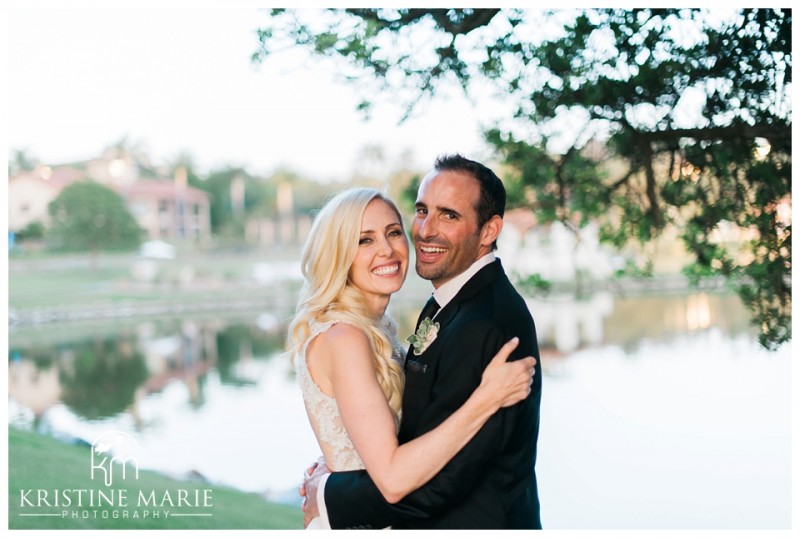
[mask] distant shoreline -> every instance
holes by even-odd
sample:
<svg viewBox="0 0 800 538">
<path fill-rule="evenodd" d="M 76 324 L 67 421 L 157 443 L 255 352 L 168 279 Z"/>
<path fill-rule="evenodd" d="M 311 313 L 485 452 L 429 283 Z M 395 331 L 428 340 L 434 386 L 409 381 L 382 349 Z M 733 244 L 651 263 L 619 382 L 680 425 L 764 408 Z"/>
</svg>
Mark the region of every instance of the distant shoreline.
<svg viewBox="0 0 800 538">
<path fill-rule="evenodd" d="M 122 301 L 102 300 L 93 304 L 75 304 L 26 308 L 9 307 L 9 326 L 20 327 L 57 323 L 172 316 L 191 314 L 244 312 L 267 309 L 292 315 L 296 304 L 296 289 L 300 287 L 298 281 L 290 285 L 263 287 L 241 286 L 241 291 L 247 292 L 245 296 L 231 297 L 229 293 L 222 293 L 218 290 L 195 290 L 201 298 L 169 297 L 157 301 L 142 300 Z M 721 281 L 706 281 L 695 287 L 690 285 L 684 276 L 676 275 L 668 277 L 630 278 L 601 282 L 587 282 L 579 291 L 575 285 L 555 283 L 548 293 L 535 294 L 532 298 L 547 301 L 549 297 L 568 295 L 589 295 L 600 292 L 608 292 L 620 296 L 646 294 L 661 294 L 690 293 L 694 291 L 723 292 L 730 293 Z M 417 299 L 408 295 L 420 295 L 415 289 L 407 292 L 398 292 L 395 304 Z"/>
<path fill-rule="evenodd" d="M 145 278 L 135 270 L 142 259 L 131 253 L 103 253 L 95 270 L 91 269 L 89 256 L 83 255 L 50 255 L 10 258 L 9 263 L 8 325 L 12 329 L 74 323 L 177 316 L 264 311 L 288 319 L 293 314 L 301 285 L 298 261 L 293 260 L 294 251 L 268 252 L 255 251 L 242 253 L 211 253 L 186 255 L 172 260 L 147 261 L 149 272 Z M 705 280 L 698 286 L 692 286 L 683 274 L 659 274 L 649 277 L 624 277 L 576 282 L 546 282 L 543 289 L 535 278 L 533 284 L 518 283 L 517 287 L 524 296 L 543 301 L 571 296 L 581 298 L 597 293 L 610 293 L 616 296 L 691 293 L 698 291 L 732 293 L 721 278 Z M 393 296 L 392 305 L 413 307 L 424 302 L 431 289 L 430 284 L 416 275 L 412 266 L 404 287 Z M 297 270 L 289 275 L 288 268 L 295 265 Z M 517 275 L 509 274 L 513 282 Z"/>
</svg>

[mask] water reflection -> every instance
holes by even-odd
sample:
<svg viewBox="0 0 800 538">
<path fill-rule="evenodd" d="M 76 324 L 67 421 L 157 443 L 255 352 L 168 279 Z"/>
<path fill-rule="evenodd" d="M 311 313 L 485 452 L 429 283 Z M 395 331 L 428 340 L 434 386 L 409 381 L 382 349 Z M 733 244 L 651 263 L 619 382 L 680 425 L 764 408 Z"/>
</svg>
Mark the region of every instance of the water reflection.
<svg viewBox="0 0 800 538">
<path fill-rule="evenodd" d="M 34 337 L 27 346 L 21 336 L 11 335 L 9 378 L 9 397 L 32 411 L 36 425 L 50 406 L 61 403 L 82 420 L 95 421 L 130 412 L 138 429 L 143 426 L 136 410 L 137 402 L 177 381 L 186 386 L 190 407 L 201 408 L 206 401 L 204 386 L 208 372 L 214 370 L 221 384 L 236 387 L 256 386 L 258 380 L 245 374 L 241 366 L 251 360 L 265 360 L 282 351 L 285 331 L 281 321 L 288 317 L 260 311 L 240 320 L 208 319 L 195 320 L 151 321 L 104 332 L 90 328 L 84 334 L 47 342 Z M 567 296 L 527 301 L 536 321 L 544 370 L 555 366 L 552 362 L 578 350 L 603 344 L 619 344 L 630 352 L 646 341 L 670 339 L 682 334 L 715 326 L 733 335 L 747 331 L 747 317 L 733 296 L 702 293 L 671 297 L 655 296 L 620 298 L 606 292 L 578 300 Z M 415 305 L 407 303 L 393 309 L 403 331 L 411 331 L 406 325 L 416 317 Z"/>
<path fill-rule="evenodd" d="M 9 351 L 9 398 L 32 413 L 31 425 L 46 428 L 41 419 L 49 409 L 60 403 L 82 420 L 98 421 L 129 412 L 138 430 L 144 426 L 138 417 L 137 404 L 151 394 L 158 393 L 176 381 L 187 389 L 189 407 L 200 409 L 206 401 L 204 387 L 208 373 L 214 370 L 221 384 L 237 387 L 252 386 L 257 381 L 242 375 L 237 365 L 252 359 L 265 359 L 282 350 L 283 335 L 279 326 L 264 330 L 248 321 L 188 320 L 146 322 L 123 328 L 115 334 L 93 335 L 91 327 L 83 327 L 88 332 L 76 340 L 64 339 L 42 343 L 37 339 L 27 345 L 12 341 Z"/>
<path fill-rule="evenodd" d="M 746 528 L 746 511 L 736 503 L 748 495 L 718 477 L 728 472 L 727 464 L 710 471 L 723 452 L 746 480 L 741 483 L 771 503 L 753 520 L 766 527 L 780 526 L 787 520 L 789 495 L 782 475 L 790 469 L 788 346 L 775 354 L 758 351 L 745 311 L 734 296 L 704 292 L 691 294 L 628 296 L 600 294 L 578 300 L 565 297 L 527 300 L 536 321 L 542 355 L 540 367 L 545 377 L 539 466 L 550 527 L 619 528 L 629 519 L 614 510 L 615 499 L 639 499 L 635 526 L 669 528 L 704 525 L 696 518 L 707 517 L 707 525 L 723 527 L 736 512 Z M 178 476 L 190 474 L 294 503 L 300 469 L 319 455 L 290 366 L 283 353 L 287 312 L 242 312 L 233 317 L 192 317 L 115 325 L 52 325 L 11 332 L 9 354 L 9 423 L 66 438 L 94 439 L 110 429 L 132 432 L 142 448 L 142 466 Z M 693 492 L 684 489 L 701 475 L 707 482 L 697 490 L 720 501 L 711 509 L 696 498 L 696 513 L 683 504 L 674 509 L 688 515 L 669 524 L 660 518 L 657 498 L 692 502 Z M 421 302 L 417 297 L 400 298 L 391 305 L 403 336 L 409 333 Z M 760 386 L 760 398 L 740 398 Z M 657 478 L 661 490 L 647 488 Z M 677 456 L 667 461 L 667 450 Z"/>
<path fill-rule="evenodd" d="M 90 420 L 95 420 L 111 417 L 126 410 L 134 400 L 137 389 L 148 377 L 148 370 L 142 353 L 136 351 L 129 340 L 99 340 L 91 342 L 82 342 L 63 350 L 59 362 L 59 377 L 61 388 L 61 399 L 65 405 L 78 415 Z"/>
<path fill-rule="evenodd" d="M 177 382 L 186 388 L 188 407 L 201 410 L 208 400 L 206 385 L 212 371 L 221 385 L 240 388 L 255 387 L 259 380 L 247 365 L 253 361 L 266 361 L 283 351 L 286 315 L 267 312 L 255 312 L 236 319 L 214 318 L 150 321 L 113 328 L 86 326 L 59 335 L 48 331 L 11 333 L 9 353 L 9 398 L 33 418 L 14 418 L 17 423 L 48 429 L 41 421 L 47 410 L 56 405 L 63 405 L 80 420 L 91 422 L 129 414 L 137 430 L 146 427 L 138 410 L 141 401 Z M 558 375 L 561 359 L 580 350 L 603 345 L 620 345 L 631 354 L 644 342 L 666 341 L 688 333 L 713 326 L 732 336 L 748 333 L 747 317 L 736 298 L 730 295 L 701 293 L 667 296 L 614 297 L 611 293 L 600 293 L 581 299 L 566 296 L 527 300 L 535 319 L 542 355 L 542 368 L 545 374 Z M 401 333 L 408 332 L 416 316 L 416 303 L 406 301 L 393 306 L 393 314 L 399 320 Z"/>
</svg>

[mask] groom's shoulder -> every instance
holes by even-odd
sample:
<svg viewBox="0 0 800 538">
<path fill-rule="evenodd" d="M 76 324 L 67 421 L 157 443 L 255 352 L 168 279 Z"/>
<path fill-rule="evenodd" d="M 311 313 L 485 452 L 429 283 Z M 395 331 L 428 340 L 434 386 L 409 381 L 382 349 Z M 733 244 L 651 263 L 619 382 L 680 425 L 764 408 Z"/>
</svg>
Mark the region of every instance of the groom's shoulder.
<svg viewBox="0 0 800 538">
<path fill-rule="evenodd" d="M 499 272 L 494 279 L 490 280 L 487 286 L 484 287 L 478 295 L 484 300 L 488 300 L 495 301 L 499 300 L 503 301 L 524 302 L 524 300 L 505 272 Z"/>
<path fill-rule="evenodd" d="M 464 319 L 473 321 L 484 320 L 488 321 L 503 318 L 512 313 L 520 313 L 528 310 L 524 299 L 507 279 L 498 279 L 485 286 L 462 304 L 462 312 Z"/>
<path fill-rule="evenodd" d="M 502 274 L 500 278 L 495 279 L 476 296 L 472 308 L 477 316 L 504 326 L 511 323 L 523 322 L 532 318 L 528 303 L 511 282 L 506 275 Z"/>
<path fill-rule="evenodd" d="M 527 310 L 526 302 L 514 286 L 505 272 L 499 260 L 497 260 L 482 269 L 467 283 L 459 294 L 462 305 L 462 314 L 466 314 L 470 318 L 477 316 L 478 318 L 489 319 L 496 317 L 503 311 L 520 311 Z"/>
</svg>

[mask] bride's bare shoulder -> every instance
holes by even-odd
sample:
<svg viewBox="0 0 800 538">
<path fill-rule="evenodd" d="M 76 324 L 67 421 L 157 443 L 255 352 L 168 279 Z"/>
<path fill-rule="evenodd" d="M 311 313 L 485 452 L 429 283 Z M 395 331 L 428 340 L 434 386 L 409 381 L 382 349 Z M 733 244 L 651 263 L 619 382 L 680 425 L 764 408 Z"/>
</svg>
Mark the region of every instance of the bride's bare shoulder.
<svg viewBox="0 0 800 538">
<path fill-rule="evenodd" d="M 327 348 L 334 351 L 338 349 L 350 351 L 365 346 L 369 346 L 368 337 L 362 329 L 348 323 L 336 323 L 317 338 Z"/>
</svg>

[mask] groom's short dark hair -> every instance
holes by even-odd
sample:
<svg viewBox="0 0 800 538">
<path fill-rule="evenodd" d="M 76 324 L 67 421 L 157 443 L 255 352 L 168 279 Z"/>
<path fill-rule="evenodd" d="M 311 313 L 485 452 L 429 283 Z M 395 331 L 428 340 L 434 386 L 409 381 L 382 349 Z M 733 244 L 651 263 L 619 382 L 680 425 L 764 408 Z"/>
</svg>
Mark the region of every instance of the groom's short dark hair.
<svg viewBox="0 0 800 538">
<path fill-rule="evenodd" d="M 480 183 L 480 196 L 476 209 L 478 217 L 478 223 L 479 229 L 495 215 L 503 218 L 506 202 L 506 192 L 502 182 L 492 170 L 480 163 L 466 158 L 459 154 L 439 156 L 435 162 L 434 168 L 439 171 L 456 171 L 465 173 L 473 177 Z M 492 246 L 493 250 L 497 248 L 496 242 Z"/>
</svg>

